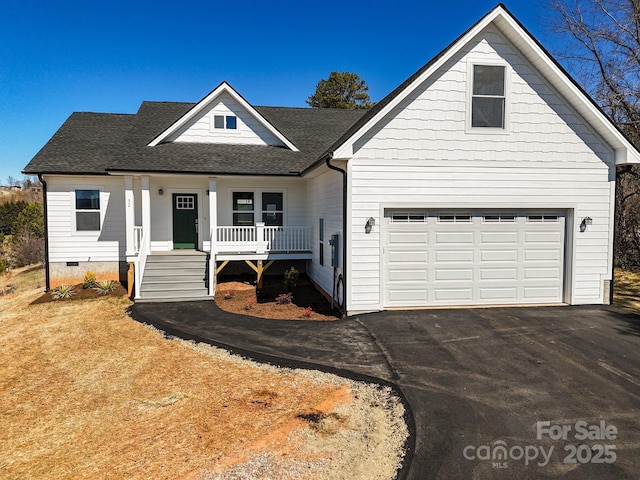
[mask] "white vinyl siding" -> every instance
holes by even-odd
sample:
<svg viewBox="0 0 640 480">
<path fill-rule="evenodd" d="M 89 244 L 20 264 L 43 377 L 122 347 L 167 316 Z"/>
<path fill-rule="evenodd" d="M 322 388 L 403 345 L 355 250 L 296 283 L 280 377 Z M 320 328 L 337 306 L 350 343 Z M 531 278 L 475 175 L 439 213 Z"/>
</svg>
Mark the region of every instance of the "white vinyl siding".
<svg viewBox="0 0 640 480">
<path fill-rule="evenodd" d="M 332 234 L 339 233 L 341 242 L 345 241 L 342 234 L 343 225 L 342 220 L 342 188 L 343 182 L 341 174 L 335 171 L 331 171 L 309 180 L 309 190 L 310 206 L 308 214 L 311 219 L 316 219 L 312 223 L 313 227 L 311 238 L 311 243 L 313 250 L 313 258 L 308 267 L 308 275 L 326 292 L 331 294 L 333 287 L 333 268 L 331 264 L 331 248 L 328 244 Z M 321 243 L 319 233 L 319 218 L 324 218 L 324 265 L 320 265 L 318 248 Z M 342 268 L 338 268 L 338 272 L 342 272 Z M 339 256 L 342 260 L 342 250 Z"/>
<path fill-rule="evenodd" d="M 47 183 L 47 205 L 49 244 L 49 262 L 79 262 L 92 261 L 99 262 L 124 260 L 125 254 L 124 184 L 122 178 L 115 178 L 84 176 L 44 176 Z M 97 231 L 76 231 L 75 224 L 75 190 L 100 190 L 100 221 L 101 229 Z"/>
<path fill-rule="evenodd" d="M 349 162 L 351 220 L 350 311 L 368 311 L 382 308 L 381 249 L 380 229 L 376 226 L 369 235 L 362 228 L 368 217 L 379 218 L 385 208 L 479 208 L 488 209 L 519 208 L 538 209 L 561 208 L 573 212 L 570 235 L 571 269 L 570 302 L 576 304 L 602 303 L 602 282 L 611 275 L 612 211 L 611 196 L 614 189 L 613 151 L 548 84 L 502 35 L 489 29 L 440 72 L 423 84 L 366 135 L 354 145 L 354 157 Z M 491 63 L 508 62 L 511 71 L 508 134 L 499 136 L 468 131 L 466 112 L 468 56 Z M 580 219 L 587 216 L 593 218 L 593 224 L 584 232 L 579 232 Z"/>
<path fill-rule="evenodd" d="M 204 112 L 174 135 L 170 140 L 175 142 L 241 144 L 266 145 L 283 146 L 284 144 L 270 132 L 228 94 L 223 92 L 210 109 Z M 223 128 L 215 128 L 216 117 L 222 117 Z M 230 128 L 229 117 L 236 117 L 236 128 Z"/>
</svg>

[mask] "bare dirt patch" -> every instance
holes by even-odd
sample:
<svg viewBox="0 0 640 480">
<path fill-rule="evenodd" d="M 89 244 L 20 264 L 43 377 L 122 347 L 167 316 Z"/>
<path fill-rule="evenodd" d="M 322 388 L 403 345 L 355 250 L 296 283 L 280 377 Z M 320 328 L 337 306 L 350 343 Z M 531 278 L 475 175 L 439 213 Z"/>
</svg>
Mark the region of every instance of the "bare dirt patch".
<svg viewBox="0 0 640 480">
<path fill-rule="evenodd" d="M 265 277 L 262 288 L 257 292 L 252 277 L 233 277 L 221 280 L 216 287 L 216 304 L 223 310 L 234 313 L 270 319 L 291 320 L 331 321 L 339 319 L 339 311 L 331 308 L 330 302 L 316 289 L 307 277 L 302 275 L 297 286 L 292 292 L 293 302 L 287 305 L 277 305 L 275 299 L 281 294 L 286 293 L 282 285 L 282 277 Z"/>
<path fill-rule="evenodd" d="M 35 303 L 39 290 L 19 292 L 0 299 L 0 406 L 0 478 L 86 478 L 173 479 L 177 478 L 382 479 L 392 479 L 402 457 L 402 447 L 407 434 L 402 418 L 403 407 L 388 389 L 358 383 L 318 372 L 294 371 L 259 365 L 210 346 L 165 338 L 160 332 L 131 320 L 125 313 L 128 300 L 114 297 L 75 301 Z"/>
</svg>

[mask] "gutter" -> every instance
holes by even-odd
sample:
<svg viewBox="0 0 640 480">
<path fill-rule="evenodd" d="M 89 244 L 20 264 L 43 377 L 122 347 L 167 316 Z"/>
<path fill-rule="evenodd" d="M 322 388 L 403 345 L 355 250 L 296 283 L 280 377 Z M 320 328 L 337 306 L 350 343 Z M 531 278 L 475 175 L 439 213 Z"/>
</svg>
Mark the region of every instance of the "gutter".
<svg viewBox="0 0 640 480">
<path fill-rule="evenodd" d="M 43 177 L 43 174 L 38 174 L 38 178 L 42 185 L 43 203 L 44 229 L 45 267 L 45 292 L 50 292 L 50 281 L 49 258 L 49 246 L 48 223 L 47 191 L 47 184 Z"/>
<path fill-rule="evenodd" d="M 342 255 L 343 262 L 342 273 L 343 279 L 342 283 L 343 291 L 343 297 L 342 316 L 345 317 L 347 313 L 347 234 L 347 196 L 348 192 L 347 185 L 347 172 L 343 169 L 336 166 L 330 163 L 333 158 L 333 152 L 329 152 L 322 158 L 326 161 L 326 166 L 330 169 L 342 173 L 343 183 L 342 204 L 343 224 Z M 334 277 L 334 282 L 336 281 Z"/>
</svg>

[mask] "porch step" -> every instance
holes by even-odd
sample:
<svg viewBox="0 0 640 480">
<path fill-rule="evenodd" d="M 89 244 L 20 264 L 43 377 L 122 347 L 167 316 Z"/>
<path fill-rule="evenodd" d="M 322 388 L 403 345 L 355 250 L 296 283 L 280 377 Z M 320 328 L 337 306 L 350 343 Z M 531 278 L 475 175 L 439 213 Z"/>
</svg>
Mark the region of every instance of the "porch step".
<svg viewBox="0 0 640 480">
<path fill-rule="evenodd" d="M 212 300 L 212 297 L 208 296 L 208 285 L 207 254 L 199 252 L 173 253 L 167 254 L 152 254 L 148 256 L 140 290 L 140 298 L 135 301 L 144 302 L 166 302 Z"/>
</svg>

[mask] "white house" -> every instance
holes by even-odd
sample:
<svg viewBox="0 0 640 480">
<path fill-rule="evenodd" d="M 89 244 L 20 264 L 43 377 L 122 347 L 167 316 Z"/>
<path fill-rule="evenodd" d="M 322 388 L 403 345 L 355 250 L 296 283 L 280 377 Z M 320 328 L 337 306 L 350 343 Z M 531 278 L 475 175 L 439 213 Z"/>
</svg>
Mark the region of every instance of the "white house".
<svg viewBox="0 0 640 480">
<path fill-rule="evenodd" d="M 39 174 L 45 186 L 49 286 L 79 280 L 87 270 L 122 278 L 129 264 L 135 265 L 135 299 L 144 300 L 207 299 L 214 293 L 216 274 L 231 261 L 249 262 L 259 275 L 274 260 L 306 260 L 309 277 L 323 290 L 343 303 L 348 314 L 385 309 L 456 305 L 564 304 L 608 304 L 612 277 L 615 165 L 640 162 L 640 153 L 504 6 L 499 5 L 369 111 L 254 107 L 224 82 L 198 103 L 144 102 L 134 115 L 74 113 L 27 166 L 24 173 Z"/>
</svg>

